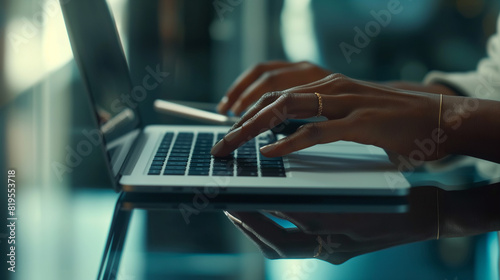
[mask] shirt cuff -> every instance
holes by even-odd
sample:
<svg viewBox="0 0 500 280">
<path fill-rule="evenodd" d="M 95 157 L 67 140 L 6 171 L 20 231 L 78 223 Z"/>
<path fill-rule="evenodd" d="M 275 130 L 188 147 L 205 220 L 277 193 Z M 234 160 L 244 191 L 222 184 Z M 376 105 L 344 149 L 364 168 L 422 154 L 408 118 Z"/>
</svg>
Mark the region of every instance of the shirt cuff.
<svg viewBox="0 0 500 280">
<path fill-rule="evenodd" d="M 476 94 L 480 89 L 480 85 L 477 73 L 475 72 L 448 73 L 438 71 L 432 71 L 427 74 L 423 81 L 424 84 L 428 84 L 437 83 L 447 85 L 461 95 L 475 97 L 477 97 Z"/>
</svg>

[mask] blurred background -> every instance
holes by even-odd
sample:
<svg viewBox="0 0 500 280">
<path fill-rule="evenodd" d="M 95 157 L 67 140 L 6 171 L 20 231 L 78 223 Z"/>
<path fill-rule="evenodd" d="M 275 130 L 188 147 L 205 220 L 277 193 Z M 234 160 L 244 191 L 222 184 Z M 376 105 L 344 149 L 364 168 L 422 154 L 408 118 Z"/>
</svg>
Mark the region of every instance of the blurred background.
<svg viewBox="0 0 500 280">
<path fill-rule="evenodd" d="M 154 99 L 214 103 L 218 102 L 235 78 L 248 67 L 267 60 L 309 61 L 355 78 L 380 81 L 393 80 L 421 81 L 429 70 L 460 71 L 474 70 L 480 58 L 484 57 L 487 38 L 494 33 L 500 2 L 493 0 L 400 0 L 401 12 L 392 16 L 391 20 L 369 43 L 347 58 L 340 47 L 342 42 L 355 46 L 355 26 L 364 30 L 366 24 L 374 19 L 372 13 L 387 9 L 388 0 L 184 0 L 108 0 L 125 50 L 133 82 L 139 84 L 147 73 L 146 68 L 159 66 L 170 75 L 139 104 L 139 110 L 145 123 L 193 123 L 176 117 L 156 115 L 151 109 Z M 58 0 L 0 0 L 0 166 L 2 171 L 12 168 L 18 169 L 19 210 L 28 231 L 19 230 L 19 237 L 26 242 L 19 246 L 25 262 L 32 264 L 32 272 L 22 271 L 19 279 L 32 279 L 33 273 L 42 271 L 49 274 L 48 279 L 89 279 L 75 276 L 88 273 L 83 263 L 91 263 L 91 276 L 100 261 L 101 249 L 89 253 L 83 249 L 87 246 L 103 248 L 116 195 L 112 192 L 101 150 L 95 149 L 74 169 L 61 172 L 56 163 L 64 162 L 71 148 L 82 139 L 81 130 L 94 124 L 84 96 L 84 87 L 74 60 Z M 461 242 L 447 244 L 443 252 L 436 244 L 429 247 L 440 252 L 442 278 L 455 279 L 458 270 L 467 274 L 463 279 L 477 275 L 477 264 L 474 260 L 474 240 L 464 238 Z M 208 220 L 221 227 L 229 226 L 220 215 L 209 214 L 197 225 L 202 228 Z M 57 253 L 52 260 L 39 263 L 48 250 L 67 245 L 73 249 Z M 143 222 L 151 224 L 154 219 L 180 219 L 177 214 L 158 217 L 150 214 Z M 229 248 L 221 243 L 205 249 Z M 61 263 L 66 264 L 67 271 L 59 270 Z M 281 279 L 271 275 L 265 274 L 270 279 Z M 186 237 L 186 244 L 194 239 Z"/>
</svg>

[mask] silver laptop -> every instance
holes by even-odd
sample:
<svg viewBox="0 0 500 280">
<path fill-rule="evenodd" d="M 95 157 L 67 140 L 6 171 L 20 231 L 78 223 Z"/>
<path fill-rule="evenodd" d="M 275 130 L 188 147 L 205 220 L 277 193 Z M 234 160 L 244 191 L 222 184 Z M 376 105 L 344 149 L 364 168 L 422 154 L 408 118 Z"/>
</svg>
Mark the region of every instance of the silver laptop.
<svg viewBox="0 0 500 280">
<path fill-rule="evenodd" d="M 109 168 L 117 189 L 129 192 L 192 192 L 194 188 L 205 188 L 206 192 L 217 188 L 218 192 L 241 194 L 278 194 L 372 196 L 399 196 L 407 194 L 410 186 L 405 178 L 389 160 L 384 151 L 380 148 L 348 142 L 341 142 L 319 145 L 279 158 L 267 158 L 259 153 L 259 147 L 269 144 L 281 136 L 268 132 L 262 134 L 240 147 L 228 158 L 215 158 L 210 155 L 211 147 L 227 133 L 229 127 L 209 126 L 141 125 L 137 104 L 143 96 L 140 88 L 132 86 L 127 64 L 113 18 L 105 0 L 87 0 L 83 1 L 60 1 L 75 59 L 85 83 L 91 104 L 96 114 L 103 151 L 109 160 Z M 150 83 L 157 79 L 164 78 L 159 65 L 148 68 Z"/>
</svg>

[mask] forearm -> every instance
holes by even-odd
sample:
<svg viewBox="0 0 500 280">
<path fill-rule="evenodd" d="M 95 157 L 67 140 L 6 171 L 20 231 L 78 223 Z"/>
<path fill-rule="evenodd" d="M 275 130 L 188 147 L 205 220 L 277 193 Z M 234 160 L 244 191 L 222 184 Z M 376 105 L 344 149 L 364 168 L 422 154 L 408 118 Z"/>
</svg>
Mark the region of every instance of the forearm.
<svg viewBox="0 0 500 280">
<path fill-rule="evenodd" d="M 458 93 L 452 89 L 442 84 L 431 84 L 427 85 L 400 81 L 385 82 L 386 85 L 405 90 L 431 93 L 438 94 L 443 94 L 443 102 L 442 119 L 441 119 L 445 134 L 442 139 L 446 139 L 445 142 L 440 144 L 440 148 L 449 154 L 456 154 L 467 155 L 500 163 L 500 102 L 488 100 L 482 100 L 464 97 L 460 97 Z"/>
<path fill-rule="evenodd" d="M 489 185 L 490 186 L 479 187 L 461 191 L 439 191 L 440 224 L 441 236 L 446 237 L 470 236 L 487 232 L 500 230 L 500 194 L 500 183 Z"/>
<path fill-rule="evenodd" d="M 459 95 L 455 90 L 451 88 L 441 84 L 430 84 L 426 85 L 426 84 L 410 82 L 400 81 L 389 81 L 382 84 L 396 88 L 410 91 L 423 92 L 438 94 L 448 95 L 452 96 L 455 95 Z"/>
<path fill-rule="evenodd" d="M 444 133 L 441 139 L 443 141 L 440 145 L 443 151 L 448 154 L 454 154 L 467 155 L 500 163 L 500 102 L 496 101 L 454 96 L 448 96 L 443 98 L 442 119 L 442 126 Z"/>
</svg>

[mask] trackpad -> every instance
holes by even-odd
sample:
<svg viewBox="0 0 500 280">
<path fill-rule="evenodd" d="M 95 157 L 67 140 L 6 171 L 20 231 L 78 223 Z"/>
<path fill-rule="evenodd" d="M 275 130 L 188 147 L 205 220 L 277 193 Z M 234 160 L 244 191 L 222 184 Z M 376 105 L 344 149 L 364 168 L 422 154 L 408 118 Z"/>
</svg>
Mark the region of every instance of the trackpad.
<svg viewBox="0 0 500 280">
<path fill-rule="evenodd" d="M 302 172 L 329 173 L 336 172 L 368 172 L 395 171 L 396 167 L 389 160 L 383 149 L 376 147 L 349 142 L 339 141 L 339 142 L 317 145 L 291 154 L 287 156 L 289 167 L 288 172 Z"/>
</svg>

